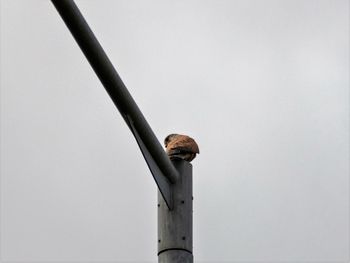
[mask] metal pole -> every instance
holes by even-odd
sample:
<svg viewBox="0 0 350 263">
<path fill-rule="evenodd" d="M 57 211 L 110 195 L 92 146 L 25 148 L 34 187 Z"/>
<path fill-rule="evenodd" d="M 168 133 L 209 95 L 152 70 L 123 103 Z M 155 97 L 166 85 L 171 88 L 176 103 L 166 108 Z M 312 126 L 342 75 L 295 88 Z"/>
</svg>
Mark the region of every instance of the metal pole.
<svg viewBox="0 0 350 263">
<path fill-rule="evenodd" d="M 51 0 L 57 10 L 72 34 L 78 44 L 103 85 L 134 135 L 136 130 L 140 138 L 150 154 L 165 177 L 172 183 L 176 182 L 178 175 L 152 130 L 113 66 L 87 23 L 73 0 Z M 150 162 L 145 158 L 148 164 Z M 142 148 L 143 155 L 145 156 Z M 153 174 L 154 172 L 150 167 Z"/>
<path fill-rule="evenodd" d="M 173 197 L 173 210 L 168 209 L 160 193 L 158 191 L 158 263 L 193 263 L 193 220 L 192 213 L 193 215 L 192 178 L 192 166 L 189 162 L 182 160 L 175 160 L 172 161 L 180 176 L 176 184 L 172 185 Z"/>
<path fill-rule="evenodd" d="M 86 22 L 76 5 L 72 0 L 51 0 L 69 29 L 111 98 L 123 117 L 134 136 L 141 150 L 158 186 L 158 257 L 159 263 L 193 263 L 192 246 L 192 166 L 189 162 L 182 160 L 170 161 L 141 112 L 122 81 Z"/>
</svg>

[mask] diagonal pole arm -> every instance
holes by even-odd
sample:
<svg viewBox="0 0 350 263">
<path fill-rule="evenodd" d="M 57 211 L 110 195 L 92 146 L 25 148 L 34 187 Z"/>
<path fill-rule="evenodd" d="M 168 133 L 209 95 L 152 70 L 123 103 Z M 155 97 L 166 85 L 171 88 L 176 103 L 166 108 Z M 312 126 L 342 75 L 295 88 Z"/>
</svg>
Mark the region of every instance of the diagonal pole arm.
<svg viewBox="0 0 350 263">
<path fill-rule="evenodd" d="M 127 89 L 90 28 L 73 0 L 51 0 L 89 62 L 98 77 L 117 108 L 123 117 L 126 123 L 132 132 L 151 171 L 154 178 L 170 210 L 172 206 L 171 185 L 177 181 L 179 175 L 169 159 L 143 115 Z"/>
</svg>

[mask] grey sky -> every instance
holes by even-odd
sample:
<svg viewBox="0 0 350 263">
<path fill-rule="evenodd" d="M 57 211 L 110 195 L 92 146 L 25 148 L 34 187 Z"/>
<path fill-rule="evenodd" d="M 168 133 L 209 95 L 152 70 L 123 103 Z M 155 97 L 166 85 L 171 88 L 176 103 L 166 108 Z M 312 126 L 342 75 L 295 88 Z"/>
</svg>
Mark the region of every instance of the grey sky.
<svg viewBox="0 0 350 263">
<path fill-rule="evenodd" d="M 189 134 L 197 140 L 202 154 L 194 161 L 194 255 L 197 262 L 240 261 L 349 261 L 349 2 L 344 0 L 309 0 L 155 1 L 95 1 L 81 0 L 76 2 L 128 88 L 160 140 L 172 132 Z M 49 0 L 1 0 L 1 257 L 2 261 L 145 261 L 156 262 L 156 186 L 130 132 Z"/>
</svg>

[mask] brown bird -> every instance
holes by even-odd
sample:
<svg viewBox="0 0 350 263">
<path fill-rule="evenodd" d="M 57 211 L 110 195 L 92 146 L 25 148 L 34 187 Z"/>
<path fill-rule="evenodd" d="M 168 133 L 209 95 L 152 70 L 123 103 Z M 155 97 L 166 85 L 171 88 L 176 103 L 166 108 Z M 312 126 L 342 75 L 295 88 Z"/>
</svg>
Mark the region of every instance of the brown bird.
<svg viewBox="0 0 350 263">
<path fill-rule="evenodd" d="M 186 135 L 174 134 L 170 134 L 165 138 L 164 143 L 166 148 L 166 152 L 170 159 L 181 159 L 190 162 L 195 158 L 197 153 L 199 154 L 199 149 L 197 143 L 190 137 Z"/>
</svg>

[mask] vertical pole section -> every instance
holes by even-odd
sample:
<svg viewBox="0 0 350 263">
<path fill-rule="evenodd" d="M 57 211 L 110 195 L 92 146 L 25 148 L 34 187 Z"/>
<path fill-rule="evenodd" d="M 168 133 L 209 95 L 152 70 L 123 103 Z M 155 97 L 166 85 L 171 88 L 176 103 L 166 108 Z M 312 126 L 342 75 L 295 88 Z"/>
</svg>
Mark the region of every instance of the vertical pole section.
<svg viewBox="0 0 350 263">
<path fill-rule="evenodd" d="M 172 185 L 173 203 L 173 209 L 169 210 L 160 192 L 158 190 L 158 263 L 193 263 L 193 253 L 192 255 L 193 240 L 192 236 L 193 230 L 192 204 L 193 200 L 192 193 L 192 166 L 189 162 L 182 160 L 174 160 L 172 162 L 179 175 L 178 181 Z"/>
</svg>

